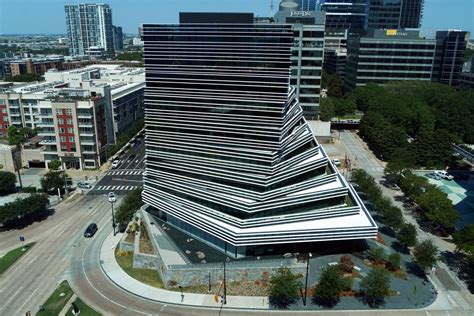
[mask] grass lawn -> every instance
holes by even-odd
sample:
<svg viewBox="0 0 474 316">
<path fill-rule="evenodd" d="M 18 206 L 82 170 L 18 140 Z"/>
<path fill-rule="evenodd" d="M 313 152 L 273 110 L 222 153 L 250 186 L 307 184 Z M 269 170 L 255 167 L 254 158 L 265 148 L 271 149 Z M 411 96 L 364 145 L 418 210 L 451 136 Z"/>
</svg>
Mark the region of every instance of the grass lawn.
<svg viewBox="0 0 474 316">
<path fill-rule="evenodd" d="M 69 300 L 73 294 L 73 292 L 69 285 L 67 281 L 62 281 L 61 283 L 54 292 L 48 299 L 44 305 L 45 311 L 40 311 L 35 315 L 59 315 L 59 314 Z M 60 295 L 60 293 L 66 293 L 62 298 Z"/>
<path fill-rule="evenodd" d="M 7 253 L 1 258 L 0 259 L 0 275 L 2 274 L 19 259 L 23 255 L 27 252 L 29 251 L 29 249 L 36 243 L 30 243 L 26 245 L 25 246 L 26 250 L 22 251 L 23 247 L 20 247 L 12 250 Z"/>
<path fill-rule="evenodd" d="M 97 312 L 86 304 L 79 298 L 77 298 L 74 302 L 79 309 L 80 311 L 80 315 L 87 316 L 100 316 L 101 314 Z M 66 314 L 66 316 L 74 315 L 72 313 L 72 305 Z"/>
<path fill-rule="evenodd" d="M 151 269 L 141 269 L 133 268 L 133 253 L 130 253 L 124 256 L 118 256 L 117 253 L 119 252 L 117 247 L 115 254 L 117 262 L 122 269 L 129 275 L 139 281 L 154 287 L 163 288 L 163 283 L 159 274 L 157 270 Z"/>
</svg>

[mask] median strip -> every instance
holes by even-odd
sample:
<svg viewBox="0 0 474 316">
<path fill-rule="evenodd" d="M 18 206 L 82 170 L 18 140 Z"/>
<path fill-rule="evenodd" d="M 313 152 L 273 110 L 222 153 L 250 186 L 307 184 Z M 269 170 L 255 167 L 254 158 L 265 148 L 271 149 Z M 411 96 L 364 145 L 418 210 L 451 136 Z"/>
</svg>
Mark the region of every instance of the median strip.
<svg viewBox="0 0 474 316">
<path fill-rule="evenodd" d="M 27 252 L 28 252 L 30 248 L 34 246 L 35 243 L 30 243 L 26 245 L 12 250 L 7 253 L 1 258 L 0 259 L 0 275 L 1 275 L 7 270 L 18 260 Z"/>
</svg>

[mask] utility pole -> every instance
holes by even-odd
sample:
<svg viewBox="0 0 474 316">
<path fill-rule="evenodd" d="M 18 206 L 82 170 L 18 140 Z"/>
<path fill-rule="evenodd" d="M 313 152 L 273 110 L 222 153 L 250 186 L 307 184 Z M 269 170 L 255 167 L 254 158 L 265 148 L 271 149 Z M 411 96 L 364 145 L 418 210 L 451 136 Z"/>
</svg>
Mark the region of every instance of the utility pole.
<svg viewBox="0 0 474 316">
<path fill-rule="evenodd" d="M 223 304 L 226 304 L 227 302 L 227 297 L 226 280 L 226 262 L 229 262 L 230 260 L 227 256 L 226 259 L 224 261 L 224 278 L 223 287 L 224 285 L 223 292 Z"/>
<path fill-rule="evenodd" d="M 310 253 L 308 253 L 307 260 L 306 272 L 305 281 L 305 289 L 303 299 L 303 303 L 304 307 L 306 307 L 307 293 L 308 280 L 309 268 L 309 261 L 312 256 L 312 254 Z"/>
</svg>

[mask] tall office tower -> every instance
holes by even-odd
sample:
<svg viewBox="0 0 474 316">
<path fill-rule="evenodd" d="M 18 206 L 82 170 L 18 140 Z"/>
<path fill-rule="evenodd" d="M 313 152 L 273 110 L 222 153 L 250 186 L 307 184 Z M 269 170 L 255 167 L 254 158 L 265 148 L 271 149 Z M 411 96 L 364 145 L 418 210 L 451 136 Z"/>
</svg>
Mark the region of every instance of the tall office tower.
<svg viewBox="0 0 474 316">
<path fill-rule="evenodd" d="M 274 16 L 275 22 L 292 24 L 292 28 L 294 33 L 294 44 L 292 48 L 291 65 L 291 75 L 290 84 L 296 88 L 296 95 L 303 110 L 304 116 L 309 119 L 317 119 L 319 112 L 320 98 L 321 78 L 324 50 L 324 36 L 325 14 L 321 12 L 309 11 L 303 14 L 301 11 L 295 11 L 286 9 L 282 9 Z"/>
<path fill-rule="evenodd" d="M 100 4 L 86 3 L 88 4 L 65 5 L 66 20 L 70 54 L 74 56 L 79 55 L 87 55 L 88 51 L 91 47 L 95 50 L 102 49 L 106 54 L 110 56 L 114 55 L 114 51 L 112 23 L 112 11 L 108 4 Z"/>
<path fill-rule="evenodd" d="M 402 5 L 403 0 L 370 0 L 367 18 L 367 22 L 366 27 L 372 29 L 398 29 L 400 26 L 400 21 Z"/>
<path fill-rule="evenodd" d="M 366 24 L 368 5 L 368 0 L 321 0 L 320 10 L 326 12 L 326 29 L 348 29 L 357 32 L 365 28 Z"/>
<path fill-rule="evenodd" d="M 446 31 L 438 31 L 436 34 L 436 54 L 433 71 L 432 81 L 448 84 L 452 86 L 458 86 L 464 62 L 464 56 L 467 44 L 469 40 L 469 33 L 464 31 L 456 30 L 450 30 Z"/>
<path fill-rule="evenodd" d="M 269 24 L 253 24 L 253 14 L 188 13 L 180 15 L 180 25 L 143 24 L 144 56 L 147 82 L 145 104 L 146 138 L 146 167 L 143 196 L 150 213 L 192 237 L 200 240 L 232 257 L 241 257 L 295 249 L 303 243 L 320 241 L 375 238 L 377 227 L 354 190 L 339 173 L 316 140 L 305 120 L 293 87 L 289 86 L 293 33 L 291 25 Z"/>
<path fill-rule="evenodd" d="M 400 21 L 399 28 L 420 28 L 421 26 L 422 15 L 423 15 L 424 0 L 402 0 L 402 4 L 400 16 Z"/>
<path fill-rule="evenodd" d="M 297 0 L 296 2 L 298 3 L 299 7 L 300 10 L 305 11 L 317 11 L 319 2 L 318 0 Z"/>
<path fill-rule="evenodd" d="M 113 30 L 114 49 L 116 52 L 119 51 L 123 51 L 123 36 L 122 27 L 117 26 L 113 26 L 112 30 Z"/>
</svg>

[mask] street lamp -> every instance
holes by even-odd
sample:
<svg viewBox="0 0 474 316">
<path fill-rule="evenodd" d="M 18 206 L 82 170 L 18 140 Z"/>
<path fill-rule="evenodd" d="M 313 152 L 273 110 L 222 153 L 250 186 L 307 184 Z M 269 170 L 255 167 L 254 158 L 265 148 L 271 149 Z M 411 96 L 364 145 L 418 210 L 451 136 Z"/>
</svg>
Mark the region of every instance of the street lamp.
<svg viewBox="0 0 474 316">
<path fill-rule="evenodd" d="M 114 212 L 114 202 L 109 200 L 110 204 L 111 202 L 112 219 L 113 233 L 115 237 L 116 235 L 115 227 L 116 227 Z"/>
<path fill-rule="evenodd" d="M 224 278 L 223 287 L 224 285 L 223 294 L 223 304 L 226 304 L 227 302 L 226 300 L 227 298 L 226 280 L 226 262 L 229 262 L 231 258 L 227 257 L 226 258 L 224 261 Z"/>
<path fill-rule="evenodd" d="M 312 256 L 312 253 L 308 253 L 307 260 L 306 270 L 305 283 L 305 289 L 303 299 L 303 304 L 306 308 L 307 292 L 308 281 L 309 267 L 309 261 Z"/>
<path fill-rule="evenodd" d="M 182 286 L 179 286 L 179 288 L 181 291 L 181 302 L 185 301 L 184 300 L 184 295 Z"/>
</svg>

